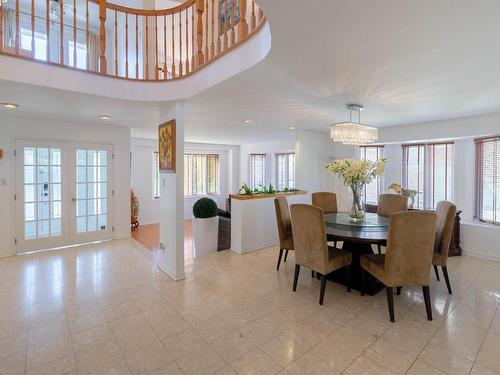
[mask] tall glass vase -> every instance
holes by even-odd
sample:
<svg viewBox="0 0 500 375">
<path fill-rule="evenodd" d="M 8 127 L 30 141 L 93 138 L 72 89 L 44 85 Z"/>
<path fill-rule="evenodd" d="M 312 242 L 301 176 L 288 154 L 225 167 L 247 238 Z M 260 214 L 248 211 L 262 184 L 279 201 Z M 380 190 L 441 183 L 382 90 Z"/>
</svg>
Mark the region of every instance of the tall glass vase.
<svg viewBox="0 0 500 375">
<path fill-rule="evenodd" d="M 351 185 L 351 189 L 353 197 L 353 200 L 351 210 L 349 214 L 349 220 L 356 223 L 364 220 L 365 215 L 365 211 L 363 199 L 364 185 Z"/>
</svg>

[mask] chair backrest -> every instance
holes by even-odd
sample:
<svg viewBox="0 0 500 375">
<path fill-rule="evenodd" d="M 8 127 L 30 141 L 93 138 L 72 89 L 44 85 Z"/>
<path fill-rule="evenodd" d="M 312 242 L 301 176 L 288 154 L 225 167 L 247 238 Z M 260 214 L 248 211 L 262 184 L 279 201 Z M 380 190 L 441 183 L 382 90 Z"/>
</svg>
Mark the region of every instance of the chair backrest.
<svg viewBox="0 0 500 375">
<path fill-rule="evenodd" d="M 326 230 L 325 226 L 324 213 L 321 208 L 305 204 L 293 204 L 291 207 L 291 213 L 295 252 L 295 263 L 301 265 L 324 274 L 328 261 L 328 247 L 326 237 Z"/>
<path fill-rule="evenodd" d="M 386 255 L 385 256 L 385 269 L 387 280 L 391 285 L 386 286 L 424 286 L 429 285 L 429 278 L 432 262 L 435 236 L 436 214 L 432 212 L 420 211 L 410 211 L 406 212 L 398 212 L 391 215 L 389 221 Z"/>
<path fill-rule="evenodd" d="M 337 200 L 336 193 L 330 192 L 315 192 L 311 194 L 312 200 L 312 205 L 323 209 L 325 215 L 326 214 L 337 213 Z"/>
<path fill-rule="evenodd" d="M 408 210 L 408 198 L 402 195 L 394 194 L 381 194 L 378 199 L 377 214 L 384 216 L 389 216 L 395 212 L 406 211 Z"/>
<path fill-rule="evenodd" d="M 456 206 L 450 202 L 446 201 L 441 201 L 437 204 L 435 212 L 437 216 L 436 229 L 436 237 L 435 250 L 439 252 L 443 258 L 443 260 L 447 260 L 454 224 L 456 212 Z"/>
<path fill-rule="evenodd" d="M 281 248 L 283 248 L 285 239 L 292 235 L 292 229 L 290 216 L 290 212 L 288 202 L 286 196 L 279 196 L 274 199 L 276 217 Z"/>
</svg>

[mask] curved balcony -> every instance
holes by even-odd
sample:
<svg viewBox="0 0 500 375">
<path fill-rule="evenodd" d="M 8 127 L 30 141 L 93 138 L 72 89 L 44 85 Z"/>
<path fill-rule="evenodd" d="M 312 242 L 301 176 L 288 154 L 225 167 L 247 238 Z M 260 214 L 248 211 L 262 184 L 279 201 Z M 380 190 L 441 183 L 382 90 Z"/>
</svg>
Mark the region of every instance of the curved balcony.
<svg viewBox="0 0 500 375">
<path fill-rule="evenodd" d="M 173 8 L 158 10 L 134 9 L 101 0 L 0 0 L 0 54 L 16 57 L 120 79 L 151 82 L 170 81 L 188 77 L 234 49 L 256 34 L 265 23 L 263 12 L 253 0 L 188 0 Z"/>
</svg>

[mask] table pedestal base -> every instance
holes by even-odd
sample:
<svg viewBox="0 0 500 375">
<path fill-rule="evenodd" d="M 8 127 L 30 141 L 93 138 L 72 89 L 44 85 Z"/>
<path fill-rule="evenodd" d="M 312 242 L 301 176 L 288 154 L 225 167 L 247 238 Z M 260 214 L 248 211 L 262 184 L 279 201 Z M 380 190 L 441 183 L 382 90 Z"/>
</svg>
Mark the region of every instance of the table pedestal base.
<svg viewBox="0 0 500 375">
<path fill-rule="evenodd" d="M 360 255 L 369 254 L 373 254 L 372 246 L 368 243 L 351 242 L 345 241 L 344 242 L 342 249 L 352 253 L 352 262 L 350 270 L 351 288 L 356 290 L 361 291 L 361 273 L 363 271 L 360 265 Z M 384 285 L 366 271 L 365 273 L 365 282 L 364 293 L 370 295 L 374 295 L 384 288 Z M 345 268 L 334 272 L 328 276 L 328 279 L 347 286 L 347 273 Z"/>
</svg>

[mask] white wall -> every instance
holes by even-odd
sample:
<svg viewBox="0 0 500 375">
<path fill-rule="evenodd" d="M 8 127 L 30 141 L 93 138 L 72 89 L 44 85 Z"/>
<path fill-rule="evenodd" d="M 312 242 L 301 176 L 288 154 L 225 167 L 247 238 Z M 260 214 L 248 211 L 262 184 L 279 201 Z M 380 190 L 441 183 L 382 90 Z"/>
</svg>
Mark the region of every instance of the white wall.
<svg viewBox="0 0 500 375">
<path fill-rule="evenodd" d="M 500 113 L 448 120 L 383 128 L 379 129 L 379 139 L 381 143 L 385 143 L 385 155 L 387 162 L 385 177 L 386 186 L 391 182 L 401 182 L 402 168 L 401 164 L 402 158 L 401 143 L 414 142 L 423 142 L 443 140 L 455 140 L 454 202 L 462 212 L 461 216 L 462 220 L 461 232 L 462 246 L 464 253 L 492 259 L 500 260 L 500 227 L 482 223 L 474 220 L 475 178 L 475 155 L 474 138 L 487 135 L 500 134 Z"/>
<path fill-rule="evenodd" d="M 240 145 L 240 170 L 239 183 L 237 184 L 236 191 L 244 183 L 250 184 L 250 167 L 249 162 L 251 154 L 266 154 L 266 184 L 270 183 L 275 187 L 277 186 L 276 181 L 276 164 L 275 153 L 294 152 L 295 150 L 295 142 L 294 137 L 292 134 L 289 138 L 279 141 Z M 298 189 L 302 187 L 297 185 Z"/>
<path fill-rule="evenodd" d="M 14 180 L 15 176 L 13 152 L 16 138 L 61 141 L 72 141 L 107 144 L 112 145 L 115 156 L 113 167 L 113 187 L 115 194 L 112 204 L 114 227 L 115 227 L 114 238 L 130 238 L 130 196 L 129 192 L 130 180 L 130 165 L 129 161 L 130 143 L 130 129 L 118 126 L 108 126 L 89 124 L 64 123 L 49 121 L 41 121 L 28 118 L 22 118 L 12 115 L 3 114 L 0 118 L 0 149 L 4 149 L 4 155 L 0 162 L 0 223 L 0 256 L 13 255 L 15 251 L 14 241 L 15 235 L 14 218 L 16 217 L 13 198 L 15 190 Z"/>
</svg>

